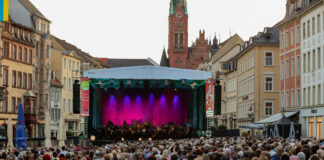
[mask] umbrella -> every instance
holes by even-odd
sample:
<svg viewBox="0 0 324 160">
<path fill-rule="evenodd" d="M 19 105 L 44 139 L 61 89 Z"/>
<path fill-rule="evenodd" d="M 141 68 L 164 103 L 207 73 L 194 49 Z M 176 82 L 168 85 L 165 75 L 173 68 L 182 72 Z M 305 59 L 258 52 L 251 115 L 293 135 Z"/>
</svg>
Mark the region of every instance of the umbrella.
<svg viewBox="0 0 324 160">
<path fill-rule="evenodd" d="M 8 121 L 7 131 L 8 141 L 7 148 L 10 149 L 14 148 L 13 143 L 13 135 L 12 116 L 13 115 L 9 114 Z"/>
<path fill-rule="evenodd" d="M 46 114 L 45 121 L 45 146 L 48 147 L 48 148 L 52 146 L 51 143 L 51 136 L 50 121 L 50 115 L 48 110 L 46 110 L 45 116 Z"/>
<path fill-rule="evenodd" d="M 18 111 L 17 127 L 16 130 L 16 147 L 17 149 L 22 148 L 25 150 L 27 149 L 26 137 L 25 122 L 24 117 L 24 113 L 22 104 L 19 104 Z"/>
<path fill-rule="evenodd" d="M 59 147 L 65 146 L 65 141 L 66 137 L 65 128 L 63 114 L 62 108 L 61 110 L 59 125 L 59 130 L 57 138 L 59 142 Z"/>
</svg>

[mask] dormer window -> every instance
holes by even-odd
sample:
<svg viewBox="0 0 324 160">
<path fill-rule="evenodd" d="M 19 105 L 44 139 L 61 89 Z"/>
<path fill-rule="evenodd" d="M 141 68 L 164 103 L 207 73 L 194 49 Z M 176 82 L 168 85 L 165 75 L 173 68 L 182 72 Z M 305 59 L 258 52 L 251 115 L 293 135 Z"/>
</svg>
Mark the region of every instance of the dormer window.
<svg viewBox="0 0 324 160">
<path fill-rule="evenodd" d="M 271 33 L 267 33 L 266 35 L 265 33 L 265 38 L 268 40 L 272 39 L 271 38 Z"/>
</svg>

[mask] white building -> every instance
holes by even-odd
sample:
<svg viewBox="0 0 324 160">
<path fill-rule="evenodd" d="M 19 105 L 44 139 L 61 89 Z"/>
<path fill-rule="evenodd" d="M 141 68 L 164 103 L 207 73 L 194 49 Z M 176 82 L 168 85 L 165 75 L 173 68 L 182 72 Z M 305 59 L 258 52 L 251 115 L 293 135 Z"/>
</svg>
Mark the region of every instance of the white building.
<svg viewBox="0 0 324 160">
<path fill-rule="evenodd" d="M 55 73 L 53 70 L 51 76 L 51 82 L 50 80 L 51 85 L 50 96 L 50 106 L 51 128 L 51 135 L 52 137 L 56 137 L 58 132 L 58 128 L 60 117 L 60 113 L 62 105 L 61 104 L 61 95 L 63 86 L 55 77 Z"/>
<path fill-rule="evenodd" d="M 302 106 L 300 112 L 300 121 L 302 125 L 302 133 L 303 137 L 317 137 L 322 139 L 324 137 L 323 130 L 324 108 L 324 100 L 323 96 L 324 90 L 324 26 L 324 9 L 323 0 L 307 0 L 305 5 L 308 5 L 304 11 L 300 14 L 301 20 L 301 24 L 302 28 L 301 33 L 302 37 L 301 50 L 301 62 L 302 70 L 301 85 L 302 99 L 301 97 Z"/>
</svg>

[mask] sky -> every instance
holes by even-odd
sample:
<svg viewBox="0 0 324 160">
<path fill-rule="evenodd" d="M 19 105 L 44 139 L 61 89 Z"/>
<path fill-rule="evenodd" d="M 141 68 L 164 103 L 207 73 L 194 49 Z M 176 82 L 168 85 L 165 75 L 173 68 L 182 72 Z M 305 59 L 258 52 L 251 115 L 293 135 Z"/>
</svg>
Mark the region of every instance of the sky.
<svg viewBox="0 0 324 160">
<path fill-rule="evenodd" d="M 49 19 L 52 21 L 50 33 L 73 44 L 79 48 L 95 57 L 120 58 L 151 58 L 159 64 L 164 45 L 168 47 L 168 24 L 169 6 L 170 0 L 31 0 L 36 7 Z M 189 23 L 189 39 L 190 45 L 197 37 L 200 30 L 204 29 L 206 32 L 206 38 L 212 38 L 216 34 L 220 41 L 224 41 L 234 34 L 237 33 L 245 40 L 263 30 L 264 27 L 271 27 L 282 19 L 285 14 L 285 6 L 286 0 L 187 0 L 188 5 Z"/>
</svg>

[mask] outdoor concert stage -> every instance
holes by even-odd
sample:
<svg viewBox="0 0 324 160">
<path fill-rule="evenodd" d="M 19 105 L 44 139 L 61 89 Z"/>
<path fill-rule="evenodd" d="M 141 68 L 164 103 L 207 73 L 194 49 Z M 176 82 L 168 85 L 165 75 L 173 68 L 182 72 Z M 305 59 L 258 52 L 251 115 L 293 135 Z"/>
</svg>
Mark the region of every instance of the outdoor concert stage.
<svg viewBox="0 0 324 160">
<path fill-rule="evenodd" d="M 89 115 L 88 126 L 89 136 L 93 130 L 101 125 L 106 125 L 109 121 L 116 125 L 122 126 L 125 122 L 131 126 L 134 120 L 140 122 L 152 122 L 154 126 L 172 123 L 176 125 L 188 124 L 196 131 L 205 131 L 207 126 L 207 118 L 212 118 L 214 114 L 214 87 L 211 73 L 202 71 L 170 68 L 155 66 L 140 66 L 136 67 L 130 67 L 114 68 L 95 70 L 91 70 L 84 73 L 84 77 L 81 84 L 81 93 L 84 94 L 82 88 L 84 81 L 89 81 L 89 105 L 87 109 L 87 95 L 81 95 L 81 115 L 85 116 Z"/>
</svg>

